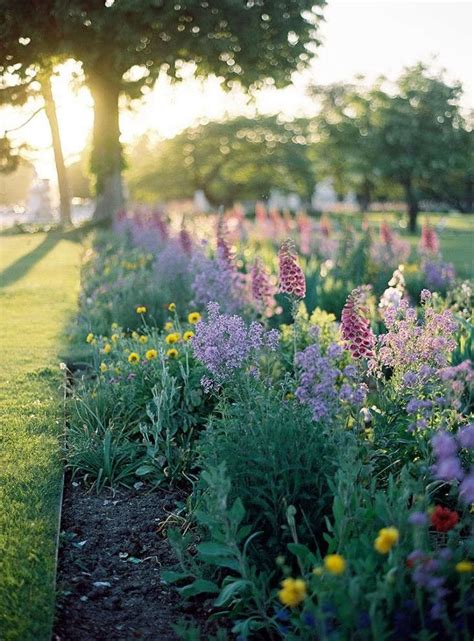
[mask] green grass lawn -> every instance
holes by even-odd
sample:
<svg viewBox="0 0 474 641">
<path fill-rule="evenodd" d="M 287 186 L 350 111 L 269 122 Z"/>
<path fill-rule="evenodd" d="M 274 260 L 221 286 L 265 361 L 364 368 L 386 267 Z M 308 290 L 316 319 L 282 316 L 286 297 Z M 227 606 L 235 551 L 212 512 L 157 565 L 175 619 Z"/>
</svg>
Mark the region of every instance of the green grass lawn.
<svg viewBox="0 0 474 641">
<path fill-rule="evenodd" d="M 420 238 L 421 226 L 426 219 L 437 229 L 440 240 L 441 250 L 445 260 L 453 263 L 458 275 L 463 278 L 473 278 L 474 274 L 474 214 L 454 214 L 420 213 L 418 222 L 420 230 L 416 235 L 409 234 L 406 230 L 406 214 L 399 214 L 384 212 L 372 212 L 366 215 L 370 224 L 375 230 L 379 228 L 380 223 L 383 219 L 388 222 L 405 237 L 409 240 L 412 246 L 416 248 Z M 349 219 L 359 228 L 362 221 L 362 214 L 331 214 L 330 218 L 334 217 L 340 220 Z"/>
<path fill-rule="evenodd" d="M 62 426 L 61 378 L 58 363 L 65 347 L 64 330 L 75 310 L 79 284 L 79 263 L 82 250 L 78 232 L 66 233 L 53 232 L 0 237 L 0 316 L 1 320 L 0 349 L 2 364 L 0 371 L 0 640 L 5 641 L 49 641 L 54 610 L 54 565 L 62 468 L 59 438 Z"/>
</svg>

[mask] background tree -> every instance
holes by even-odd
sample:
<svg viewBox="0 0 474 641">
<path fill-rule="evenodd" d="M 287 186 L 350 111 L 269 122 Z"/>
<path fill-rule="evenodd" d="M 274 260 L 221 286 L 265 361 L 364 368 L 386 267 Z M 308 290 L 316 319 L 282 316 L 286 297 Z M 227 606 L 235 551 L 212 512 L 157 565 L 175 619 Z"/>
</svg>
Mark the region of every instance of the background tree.
<svg viewBox="0 0 474 641">
<path fill-rule="evenodd" d="M 314 171 L 308 156 L 308 148 L 306 141 L 308 123 L 305 119 L 282 123 L 275 116 L 260 116 L 253 118 L 240 117 L 222 122 L 212 122 L 187 129 L 172 139 L 160 142 L 155 146 L 142 139 L 132 152 L 128 183 L 133 197 L 142 200 L 162 200 L 192 196 L 196 190 L 202 190 L 211 204 L 229 206 L 237 201 L 249 199 L 267 199 L 272 188 L 284 192 L 296 192 L 309 202 L 315 183 Z"/>
<path fill-rule="evenodd" d="M 70 197 L 55 103 L 51 85 L 51 78 L 55 64 L 59 63 L 59 33 L 56 24 L 52 18 L 53 2 L 43 2 L 36 7 L 34 2 L 18 2 L 14 0 L 0 0 L 0 104 L 23 105 L 38 98 L 42 101 L 51 131 L 52 144 L 56 167 L 60 200 L 60 217 L 63 224 L 70 224 Z"/>
<path fill-rule="evenodd" d="M 410 231 L 416 230 L 420 199 L 430 190 L 447 183 L 453 179 L 452 172 L 466 171 L 466 181 L 468 169 L 466 147 L 471 139 L 460 105 L 462 87 L 459 83 L 447 84 L 443 72 L 436 74 L 430 73 L 424 64 L 420 63 L 406 69 L 397 81 L 394 96 L 383 89 L 381 82 L 370 91 L 371 104 L 378 118 L 378 140 L 377 163 L 383 176 L 403 188 L 407 205 Z M 437 197 L 445 198 L 440 188 Z"/>
<path fill-rule="evenodd" d="M 366 88 L 355 84 L 336 83 L 325 87 L 311 87 L 310 92 L 320 104 L 318 116 L 312 121 L 313 141 L 312 154 L 318 170 L 318 175 L 331 178 L 336 192 L 341 197 L 346 196 L 349 191 L 355 192 L 362 210 L 367 210 L 380 183 L 380 173 L 377 166 L 377 116 L 371 108 L 371 101 Z"/>
<path fill-rule="evenodd" d="M 70 2 L 54 2 L 54 17 L 60 26 L 65 51 L 81 62 L 95 103 L 95 116 L 93 134 L 92 169 L 96 177 L 98 217 L 110 216 L 123 200 L 121 177 L 123 162 L 119 125 L 119 98 L 122 94 L 132 98 L 140 97 L 154 82 L 162 71 L 174 80 L 179 79 L 183 63 L 194 63 L 196 76 L 218 75 L 229 86 L 237 82 L 245 87 L 254 87 L 269 77 L 277 87 L 287 84 L 293 71 L 306 65 L 311 57 L 310 47 L 317 45 L 316 32 L 320 8 L 325 0 L 261 0 L 257 2 L 237 2 L 233 0 L 222 0 L 218 3 L 189 0 L 174 3 L 154 0 L 109 0 L 105 2 L 91 2 L 87 0 L 75 0 Z"/>
</svg>

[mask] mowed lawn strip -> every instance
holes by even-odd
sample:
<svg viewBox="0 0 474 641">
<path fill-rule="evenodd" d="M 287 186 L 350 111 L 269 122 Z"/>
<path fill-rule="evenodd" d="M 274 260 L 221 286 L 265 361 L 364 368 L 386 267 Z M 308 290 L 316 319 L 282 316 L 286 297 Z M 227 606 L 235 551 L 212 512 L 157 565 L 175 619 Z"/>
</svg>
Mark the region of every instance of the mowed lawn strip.
<svg viewBox="0 0 474 641">
<path fill-rule="evenodd" d="M 49 234 L 0 236 L 0 352 L 3 358 L 0 373 L 0 640 L 5 641 L 42 641 L 50 638 L 54 607 L 54 569 L 59 497 L 61 484 L 60 433 L 62 426 L 61 373 L 57 365 L 65 346 L 64 331 L 75 310 L 79 285 L 79 263 L 82 249 L 77 232 L 66 234 L 56 232 Z"/>
<path fill-rule="evenodd" d="M 471 279 L 474 275 L 474 214 L 456 214 L 420 213 L 418 221 L 418 234 L 408 234 L 405 229 L 398 228 L 399 220 L 406 224 L 406 214 L 400 215 L 387 212 L 372 212 L 365 215 L 375 235 L 377 234 L 382 221 L 388 222 L 394 230 L 403 233 L 403 238 L 407 239 L 415 250 L 419 243 L 423 223 L 428 220 L 438 232 L 443 260 L 453 263 L 457 274 L 460 278 Z M 340 221 L 350 222 L 360 229 L 363 218 L 363 214 L 338 214 L 334 216 Z M 330 220 L 332 216 L 328 215 Z"/>
</svg>

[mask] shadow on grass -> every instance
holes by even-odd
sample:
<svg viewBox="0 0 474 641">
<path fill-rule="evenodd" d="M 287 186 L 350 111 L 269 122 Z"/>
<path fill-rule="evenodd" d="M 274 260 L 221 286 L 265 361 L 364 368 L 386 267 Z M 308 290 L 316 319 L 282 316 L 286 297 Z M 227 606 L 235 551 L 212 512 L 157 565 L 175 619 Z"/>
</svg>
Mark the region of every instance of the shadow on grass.
<svg viewBox="0 0 474 641">
<path fill-rule="evenodd" d="M 40 244 L 32 250 L 19 258 L 0 273 L 0 288 L 4 288 L 13 284 L 24 276 L 62 240 L 68 240 L 74 242 L 80 242 L 84 233 L 83 229 L 74 229 L 69 231 L 61 232 L 56 231 L 48 233 Z"/>
</svg>

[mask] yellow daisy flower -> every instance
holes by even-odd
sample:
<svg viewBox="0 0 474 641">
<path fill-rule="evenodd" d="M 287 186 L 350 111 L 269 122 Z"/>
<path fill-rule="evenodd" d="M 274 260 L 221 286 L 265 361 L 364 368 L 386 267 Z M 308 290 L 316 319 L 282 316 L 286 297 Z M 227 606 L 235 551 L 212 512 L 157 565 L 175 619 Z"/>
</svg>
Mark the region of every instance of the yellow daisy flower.
<svg viewBox="0 0 474 641">
<path fill-rule="evenodd" d="M 116 343 L 119 339 L 119 335 L 117 334 L 113 334 L 111 337 L 111 341 L 114 343 Z"/>
<path fill-rule="evenodd" d="M 186 331 L 183 335 L 183 339 L 185 342 L 189 342 L 188 341 L 195 336 L 194 332 L 190 331 Z"/>
<path fill-rule="evenodd" d="M 140 335 L 139 340 L 140 343 L 142 344 L 146 344 L 148 341 L 148 337 L 145 335 Z"/>
<path fill-rule="evenodd" d="M 138 353 L 134 352 L 131 352 L 128 357 L 128 362 L 131 364 L 135 364 L 139 363 L 140 358 Z"/>
<path fill-rule="evenodd" d="M 175 333 L 168 334 L 165 339 L 166 343 L 170 345 L 171 345 L 179 341 L 181 337 L 180 334 L 175 332 Z"/>
<path fill-rule="evenodd" d="M 474 571 L 474 562 L 472 562 L 468 560 L 462 560 L 455 565 L 455 568 L 458 573 L 469 573 Z"/>
<path fill-rule="evenodd" d="M 146 306 L 137 306 L 136 309 L 136 313 L 139 314 L 145 314 L 147 310 Z"/>
<path fill-rule="evenodd" d="M 106 364 L 107 363 L 101 362 L 100 366 L 100 370 L 103 374 L 104 373 L 108 370 L 108 368 Z"/>
<path fill-rule="evenodd" d="M 170 348 L 166 353 L 169 358 L 176 358 L 179 354 L 178 350 L 174 348 Z"/>
<path fill-rule="evenodd" d="M 165 323 L 164 327 L 165 331 L 169 331 L 173 329 L 173 323 L 169 321 Z"/>
<path fill-rule="evenodd" d="M 332 574 L 337 575 L 343 574 L 346 568 L 346 561 L 341 555 L 337 554 L 328 554 L 324 559 L 324 566 L 327 571 Z"/>
<path fill-rule="evenodd" d="M 297 606 L 305 599 L 307 594 L 306 583 L 301 579 L 287 578 L 281 582 L 282 588 L 278 593 L 278 597 L 283 605 L 293 608 Z"/>
<path fill-rule="evenodd" d="M 381 529 L 374 543 L 375 550 L 381 554 L 388 554 L 394 545 L 398 542 L 399 538 L 399 532 L 397 528 L 393 527 L 387 527 Z"/>
<path fill-rule="evenodd" d="M 192 312 L 188 314 L 188 322 L 191 324 L 195 324 L 201 320 L 201 316 L 200 313 L 196 312 Z"/>
<path fill-rule="evenodd" d="M 108 343 L 106 343 L 103 348 L 103 352 L 106 354 L 109 354 L 112 348 L 110 344 Z"/>
<path fill-rule="evenodd" d="M 176 310 L 176 306 L 175 303 L 170 303 L 168 306 L 168 310 L 172 312 L 174 312 Z"/>
<path fill-rule="evenodd" d="M 89 333 L 86 338 L 86 342 L 90 344 L 93 343 L 94 339 L 94 335 L 93 333 Z"/>
<path fill-rule="evenodd" d="M 158 354 L 157 350 L 153 349 L 148 349 L 150 350 L 147 350 L 145 355 L 147 360 L 152 360 L 156 358 Z"/>
</svg>

